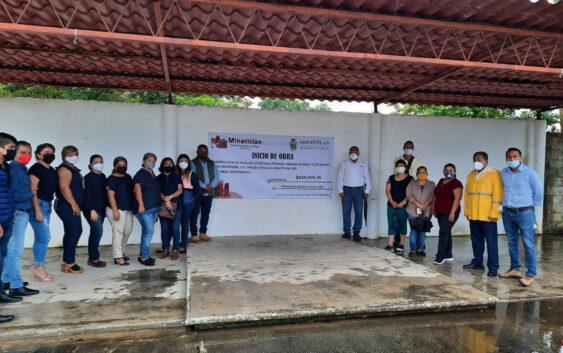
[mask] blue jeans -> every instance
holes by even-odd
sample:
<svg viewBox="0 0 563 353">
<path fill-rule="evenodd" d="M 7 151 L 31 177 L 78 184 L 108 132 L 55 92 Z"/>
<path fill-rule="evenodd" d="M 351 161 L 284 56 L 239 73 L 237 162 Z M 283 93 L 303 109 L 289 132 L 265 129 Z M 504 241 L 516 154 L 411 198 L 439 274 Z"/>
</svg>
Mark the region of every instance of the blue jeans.
<svg viewBox="0 0 563 353">
<path fill-rule="evenodd" d="M 72 264 L 76 262 L 75 259 L 76 249 L 83 230 L 81 216 L 73 214 L 72 208 L 69 204 L 56 201 L 55 204 L 55 211 L 62 221 L 64 226 L 63 245 L 63 262 L 67 264 Z"/>
<path fill-rule="evenodd" d="M 173 240 L 173 250 L 178 250 L 180 246 L 180 223 L 182 219 L 182 207 L 178 207 L 176 211 L 176 215 L 173 220 L 163 217 L 159 217 L 161 225 L 161 234 L 162 250 L 169 249 L 170 247 L 171 240 Z"/>
<path fill-rule="evenodd" d="M 411 251 L 415 251 L 419 250 L 420 251 L 424 250 L 425 240 L 426 236 L 426 232 L 422 232 L 414 229 L 413 230 L 411 226 L 410 235 L 409 233 L 410 249 Z M 418 217 L 414 217 L 409 214 L 407 214 L 407 216 L 408 220 L 412 220 Z M 429 219 L 432 217 L 427 217 L 425 218 Z"/>
<path fill-rule="evenodd" d="M 52 211 L 51 202 L 38 199 L 39 206 L 43 215 L 44 220 L 41 222 L 36 221 L 36 214 L 33 208 L 30 213 L 29 222 L 34 232 L 34 238 L 33 251 L 35 263 L 36 266 L 44 266 L 47 249 L 51 237 L 49 225 Z"/>
<path fill-rule="evenodd" d="M 182 211 L 181 224 L 182 229 L 181 232 L 181 239 L 179 247 L 184 249 L 187 247 L 190 228 L 192 215 L 194 204 L 189 204 L 187 205 L 183 205 Z M 197 235 L 197 229 L 196 232 Z"/>
<path fill-rule="evenodd" d="M 7 245 L 7 253 L 4 259 L 4 266 L 2 272 L 2 283 L 10 283 L 10 288 L 13 289 L 23 287 L 23 281 L 20 273 L 21 261 L 21 256 L 23 255 L 24 247 L 25 233 L 29 219 L 29 213 L 26 212 L 16 211 L 12 222 L 11 236 Z"/>
<path fill-rule="evenodd" d="M 8 244 L 11 237 L 12 231 L 12 224 L 13 224 L 12 220 L 9 220 L 2 223 L 1 223 L 4 233 L 3 237 L 0 238 L 0 280 L 1 278 L 1 274 L 3 271 L 4 265 L 4 261 L 7 255 Z"/>
<path fill-rule="evenodd" d="M 190 227 L 192 236 L 198 236 L 197 220 L 201 210 L 200 228 L 198 232 L 206 234 L 207 232 L 207 227 L 209 219 L 210 212 L 212 204 L 213 198 L 212 196 L 200 196 L 195 198 L 194 204 L 194 208 L 191 217 L 191 222 Z"/>
<path fill-rule="evenodd" d="M 525 275 L 535 277 L 536 275 L 536 253 L 534 241 L 534 235 L 535 213 L 533 209 L 532 209 L 521 212 L 517 212 L 517 213 L 504 210 L 502 215 L 504 227 L 507 235 L 511 263 L 511 268 L 519 270 L 521 266 L 520 261 L 520 253 L 519 236 L 521 236 L 525 251 L 525 263 L 527 270 Z"/>
<path fill-rule="evenodd" d="M 154 231 L 154 226 L 158 218 L 158 214 L 160 207 L 150 209 L 146 210 L 143 214 L 136 214 L 136 217 L 141 225 L 142 229 L 140 249 L 139 257 L 145 259 L 150 257 L 150 245 L 151 241 Z"/>
<path fill-rule="evenodd" d="M 355 188 L 350 188 L 345 186 L 343 189 L 344 193 L 344 197 L 342 198 L 343 220 L 343 230 L 345 234 L 350 234 L 351 222 L 351 217 L 352 205 L 354 209 L 354 222 L 353 231 L 358 232 L 361 230 L 363 221 L 362 218 L 364 198 L 364 191 L 363 187 Z"/>
<path fill-rule="evenodd" d="M 472 261 L 474 265 L 483 265 L 483 256 L 485 248 L 485 240 L 487 245 L 487 251 L 488 255 L 487 262 L 487 266 L 489 270 L 497 271 L 499 267 L 498 250 L 498 231 L 496 222 L 490 222 L 470 220 L 470 229 L 473 252 L 474 257 Z"/>
<path fill-rule="evenodd" d="M 98 219 L 95 223 L 90 219 L 90 215 L 84 215 L 90 227 L 90 232 L 88 242 L 88 249 L 89 259 L 94 261 L 99 260 L 100 256 L 99 249 L 99 244 L 103 234 L 103 224 L 104 218 L 100 214 Z"/>
</svg>

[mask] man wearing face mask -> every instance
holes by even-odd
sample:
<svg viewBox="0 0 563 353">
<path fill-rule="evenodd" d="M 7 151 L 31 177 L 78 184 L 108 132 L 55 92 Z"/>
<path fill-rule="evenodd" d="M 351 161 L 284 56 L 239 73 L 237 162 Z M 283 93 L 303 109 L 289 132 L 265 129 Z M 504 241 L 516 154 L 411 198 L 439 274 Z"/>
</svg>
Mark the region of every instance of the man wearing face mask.
<svg viewBox="0 0 563 353">
<path fill-rule="evenodd" d="M 213 197 L 215 194 L 215 189 L 220 179 L 219 172 L 214 162 L 208 158 L 208 147 L 203 144 L 198 146 L 197 151 L 197 157 L 191 161 L 191 168 L 196 174 L 199 179 L 200 187 L 200 197 L 197 197 L 194 203 L 194 207 L 190 224 L 192 238 L 192 242 L 198 243 L 202 240 L 208 242 L 212 240 L 207 234 L 207 228 Z M 200 228 L 198 237 L 197 220 L 201 210 Z"/>
<path fill-rule="evenodd" d="M 504 227 L 507 235 L 511 265 L 508 271 L 499 275 L 500 278 L 518 278 L 521 285 L 527 287 L 533 283 L 536 275 L 536 254 L 534 242 L 534 235 L 535 217 L 534 206 L 541 206 L 543 198 L 543 189 L 541 181 L 535 170 L 523 164 L 521 152 L 518 148 L 509 148 L 506 153 L 506 159 L 508 166 L 501 171 L 501 178 L 503 186 L 503 208 L 502 215 Z M 520 257 L 519 235 L 520 233 L 525 250 L 526 275 L 524 279 L 520 270 Z"/>
<path fill-rule="evenodd" d="M 9 189 L 9 182 L 10 178 L 9 173 L 10 168 L 8 162 L 12 160 L 15 156 L 16 152 L 15 148 L 17 140 L 11 135 L 4 133 L 0 133 L 0 271 L 2 270 L 5 257 L 7 253 L 7 245 L 11 236 L 12 220 L 14 215 L 15 207 L 12 195 Z M 21 301 L 22 297 L 12 297 L 5 293 L 1 281 L 0 283 L 0 303 L 11 303 Z M 15 319 L 13 315 L 0 315 L 0 323 L 10 322 Z"/>
<path fill-rule="evenodd" d="M 342 163 L 339 172 L 337 182 L 337 188 L 342 201 L 343 217 L 343 233 L 342 237 L 350 240 L 351 216 L 352 206 L 354 209 L 354 214 L 353 239 L 356 243 L 361 241 L 360 233 L 362 225 L 363 202 L 368 196 L 371 189 L 371 184 L 368 167 L 367 163 L 359 159 L 360 152 L 358 146 L 352 146 L 349 150 L 349 159 Z"/>
<path fill-rule="evenodd" d="M 20 273 L 21 259 L 24 249 L 25 232 L 29 221 L 29 215 L 32 208 L 31 200 L 34 196 L 31 188 L 26 166 L 30 161 L 32 157 L 30 143 L 23 141 L 18 141 L 16 145 L 16 155 L 14 159 L 10 164 L 10 192 L 12 193 L 15 206 L 15 210 L 12 225 L 12 235 L 8 242 L 7 250 L 7 254 L 4 260 L 4 266 L 2 270 L 2 283 L 6 286 L 9 282 L 9 295 L 14 296 L 26 296 L 38 294 L 38 290 L 29 289 L 25 286 Z"/>
<path fill-rule="evenodd" d="M 466 269 L 473 269 L 484 270 L 483 261 L 484 248 L 486 241 L 488 254 L 487 263 L 488 271 L 487 276 L 492 277 L 497 277 L 499 265 L 498 258 L 498 237 L 497 222 L 501 216 L 500 209 L 503 191 L 499 172 L 488 165 L 488 156 L 486 152 L 479 151 L 473 155 L 474 169 L 467 177 L 467 184 L 464 196 L 465 203 L 464 207 L 465 215 L 470 223 L 470 229 L 473 251 L 473 260 L 468 264 L 462 267 Z"/>
<path fill-rule="evenodd" d="M 394 159 L 393 164 L 393 174 L 397 174 L 396 173 L 395 165 L 398 160 L 403 160 L 407 163 L 406 168 L 406 173 L 410 175 L 414 178 L 418 177 L 417 176 L 417 172 L 418 168 L 424 165 L 423 161 L 419 158 L 413 155 L 414 151 L 414 143 L 411 141 L 405 141 L 403 148 L 404 154 Z"/>
</svg>

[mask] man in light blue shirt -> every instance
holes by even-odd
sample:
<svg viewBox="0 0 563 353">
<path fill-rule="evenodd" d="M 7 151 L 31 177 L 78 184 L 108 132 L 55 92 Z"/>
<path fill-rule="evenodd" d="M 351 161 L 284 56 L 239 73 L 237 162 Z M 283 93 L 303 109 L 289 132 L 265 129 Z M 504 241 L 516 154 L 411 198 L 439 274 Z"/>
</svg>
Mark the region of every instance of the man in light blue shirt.
<svg viewBox="0 0 563 353">
<path fill-rule="evenodd" d="M 506 153 L 506 159 L 508 166 L 501 171 L 501 178 L 503 186 L 503 207 L 502 218 L 508 241 L 511 266 L 507 272 L 499 275 L 500 278 L 517 278 L 522 286 L 530 286 L 533 282 L 536 275 L 536 254 L 534 242 L 535 213 L 534 206 L 541 206 L 543 198 L 543 189 L 541 181 L 535 170 L 523 164 L 521 152 L 518 148 L 509 148 Z M 522 278 L 520 258 L 519 233 L 521 236 L 525 251 L 526 276 Z"/>
<path fill-rule="evenodd" d="M 204 241 L 211 242 L 211 238 L 207 234 L 207 228 L 213 197 L 217 186 L 220 179 L 219 172 L 214 162 L 208 158 L 208 147 L 203 144 L 198 146 L 197 151 L 197 157 L 191 161 L 191 169 L 195 172 L 199 179 L 201 189 L 200 190 L 200 195 L 194 199 L 194 207 L 190 221 L 190 230 L 192 237 L 192 242 L 197 243 Z M 201 216 L 199 234 L 198 233 L 197 220 L 201 210 Z"/>
</svg>

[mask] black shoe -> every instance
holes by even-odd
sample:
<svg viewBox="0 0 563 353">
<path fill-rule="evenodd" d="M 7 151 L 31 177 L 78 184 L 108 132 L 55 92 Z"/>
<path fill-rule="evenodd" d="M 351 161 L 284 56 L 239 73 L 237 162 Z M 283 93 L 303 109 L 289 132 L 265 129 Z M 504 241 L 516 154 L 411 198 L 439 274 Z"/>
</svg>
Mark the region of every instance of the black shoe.
<svg viewBox="0 0 563 353">
<path fill-rule="evenodd" d="M 25 286 L 22 287 L 9 290 L 9 295 L 12 296 L 27 296 L 39 294 L 39 290 L 36 290 L 28 288 Z"/>
<path fill-rule="evenodd" d="M 140 262 L 142 265 L 149 266 L 153 266 L 155 264 L 154 259 L 150 258 L 149 258 L 145 260 L 140 260 Z M 149 261 L 152 259 L 154 261 Z"/>
<path fill-rule="evenodd" d="M 393 247 L 389 245 L 387 245 L 384 249 L 384 250 L 392 252 L 393 251 Z"/>
<path fill-rule="evenodd" d="M 425 251 L 421 250 L 417 250 L 416 253 L 416 255 L 424 257 L 426 257 L 426 255 Z"/>
<path fill-rule="evenodd" d="M 12 315 L 0 315 L 0 323 L 6 323 L 14 320 L 16 318 Z"/>
<path fill-rule="evenodd" d="M 2 286 L 3 290 L 5 291 L 10 289 L 10 283 L 3 283 Z M 26 282 L 23 282 L 23 286 L 26 286 L 30 283 Z"/>
<path fill-rule="evenodd" d="M 483 265 L 470 263 L 471 264 L 463 265 L 464 270 L 465 269 L 470 269 L 483 270 L 485 269 Z"/>
<path fill-rule="evenodd" d="M 139 263 L 150 262 L 153 264 L 155 263 L 155 259 L 151 257 L 148 258 L 144 260 L 143 261 L 139 255 L 138 260 Z"/>
<path fill-rule="evenodd" d="M 346 239 L 350 239 L 351 237 L 352 236 L 348 233 L 344 233 L 342 236 L 342 238 Z"/>
<path fill-rule="evenodd" d="M 359 234 L 359 232 L 354 232 L 353 239 L 356 242 L 361 242 L 361 238 Z"/>
<path fill-rule="evenodd" d="M 395 252 L 398 254 L 403 254 L 404 252 L 404 245 L 398 245 L 396 249 L 395 247 Z"/>
<path fill-rule="evenodd" d="M 415 252 L 414 251 L 410 251 L 408 254 L 409 257 L 414 257 L 415 256 Z"/>
<path fill-rule="evenodd" d="M 12 303 L 21 302 L 23 298 L 22 297 L 12 296 L 11 296 L 7 294 L 2 291 L 1 293 L 0 291 L 0 303 Z"/>
<path fill-rule="evenodd" d="M 497 277 L 498 275 L 498 271 L 496 270 L 489 270 L 487 274 L 488 277 Z"/>
</svg>

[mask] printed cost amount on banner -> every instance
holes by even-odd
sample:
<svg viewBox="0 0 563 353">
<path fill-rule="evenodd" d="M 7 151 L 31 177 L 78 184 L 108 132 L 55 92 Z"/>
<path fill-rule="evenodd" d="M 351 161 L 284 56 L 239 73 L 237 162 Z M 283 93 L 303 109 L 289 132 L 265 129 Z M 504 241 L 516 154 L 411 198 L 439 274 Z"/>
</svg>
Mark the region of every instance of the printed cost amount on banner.
<svg viewBox="0 0 563 353">
<path fill-rule="evenodd" d="M 209 154 L 211 159 L 215 161 L 221 177 L 217 190 L 217 197 L 230 198 L 301 198 L 305 199 L 318 198 L 331 198 L 333 190 L 333 167 L 334 137 L 314 137 L 292 136 L 236 134 L 214 132 L 209 132 Z"/>
</svg>

